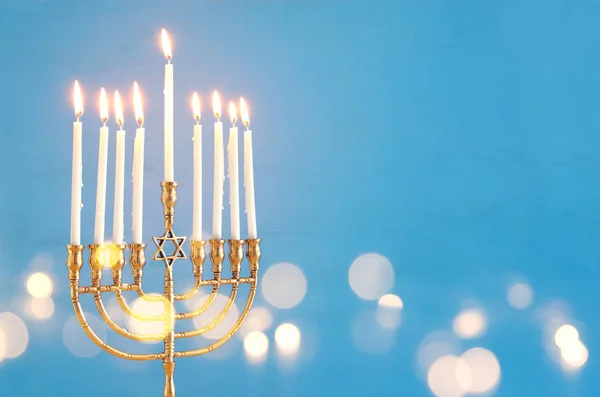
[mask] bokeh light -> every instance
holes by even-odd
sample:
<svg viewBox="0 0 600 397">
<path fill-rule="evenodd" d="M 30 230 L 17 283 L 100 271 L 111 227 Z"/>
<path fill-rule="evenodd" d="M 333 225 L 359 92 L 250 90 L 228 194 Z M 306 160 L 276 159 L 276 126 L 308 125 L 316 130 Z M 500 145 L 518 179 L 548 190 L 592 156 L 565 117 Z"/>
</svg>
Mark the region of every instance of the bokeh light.
<svg viewBox="0 0 600 397">
<path fill-rule="evenodd" d="M 289 323 L 285 323 L 276 328 L 275 335 L 275 342 L 279 353 L 285 356 L 292 356 L 298 353 L 301 343 L 301 333 L 297 326 L 293 324 Z"/>
<path fill-rule="evenodd" d="M 299 267 L 289 263 L 278 263 L 267 269 L 262 279 L 262 286 L 261 290 L 263 295 L 267 302 L 277 308 L 284 309 L 288 309 L 296 306 L 304 299 L 307 289 L 307 281 L 305 275 Z"/>
<path fill-rule="evenodd" d="M 401 298 L 396 295 L 388 294 L 381 297 L 378 302 L 377 319 L 378 322 L 381 327 L 391 329 L 396 329 L 400 326 L 401 320 L 401 312 L 403 305 Z"/>
<path fill-rule="evenodd" d="M 585 365 L 588 359 L 588 351 L 585 345 L 579 340 L 574 342 L 561 349 L 561 356 L 565 369 L 570 370 L 575 370 L 579 369 Z"/>
<path fill-rule="evenodd" d="M 377 300 L 392 289 L 394 282 L 394 270 L 390 261 L 384 256 L 374 253 L 370 253 L 359 256 L 352 264 L 349 271 L 349 282 L 352 289 L 360 298 L 367 300 Z"/>
<path fill-rule="evenodd" d="M 269 309 L 265 307 L 254 307 L 249 313 L 247 317 L 242 326 L 238 335 L 243 338 L 251 332 L 256 331 L 266 332 L 273 324 L 273 316 Z"/>
<path fill-rule="evenodd" d="M 394 346 L 395 340 L 395 332 L 389 329 L 383 328 L 378 323 L 376 311 L 364 311 L 356 316 L 352 322 L 350 331 L 352 340 L 357 349 L 364 353 L 373 354 L 382 354 L 388 351 Z"/>
<path fill-rule="evenodd" d="M 264 361 L 267 355 L 269 346 L 269 341 L 267 337 L 263 332 L 259 331 L 252 331 L 245 336 L 243 341 L 244 349 L 245 354 L 249 361 L 253 363 L 258 363 Z"/>
<path fill-rule="evenodd" d="M 428 371 L 427 382 L 432 393 L 439 397 L 461 397 L 465 395 L 471 386 L 472 381 L 471 370 L 468 365 L 463 359 L 453 355 L 446 355 L 437 359 L 431 366 Z"/>
<path fill-rule="evenodd" d="M 127 316 L 127 323 L 131 332 L 143 335 L 160 335 L 164 334 L 168 331 L 165 327 L 166 321 L 143 321 L 132 316 Z M 150 301 L 140 297 L 135 300 L 131 306 L 133 312 L 140 316 L 159 316 L 164 314 L 166 300 L 162 299 L 155 301 Z M 150 341 L 147 343 L 157 343 L 160 341 Z M 152 295 L 156 297 L 160 295 Z"/>
<path fill-rule="evenodd" d="M 507 293 L 507 300 L 510 306 L 518 310 L 522 310 L 528 308 L 532 304 L 534 296 L 533 290 L 529 284 L 525 283 L 516 283 L 509 286 Z"/>
<path fill-rule="evenodd" d="M 37 319 L 42 320 L 46 320 L 50 318 L 53 314 L 55 309 L 54 302 L 51 297 L 45 298 L 31 298 L 29 301 L 29 310 L 32 316 Z"/>
<path fill-rule="evenodd" d="M 63 342 L 67 349 L 75 356 L 79 358 L 91 358 L 97 355 L 102 351 L 86 334 L 75 315 L 72 315 L 66 322 L 63 328 Z M 98 318 L 92 314 L 88 313 L 85 313 L 86 320 L 91 328 L 98 337 L 106 341 L 106 325 Z"/>
<path fill-rule="evenodd" d="M 422 373 L 426 374 L 431 365 L 439 358 L 450 355 L 455 356 L 459 354 L 460 350 L 460 342 L 453 333 L 446 331 L 434 331 L 429 334 L 420 342 L 417 354 L 417 363 Z"/>
<path fill-rule="evenodd" d="M 18 316 L 9 312 L 0 313 L 0 327 L 3 331 L 6 341 L 4 345 L 5 347 L 3 354 L 4 358 L 16 358 L 23 354 L 26 350 L 28 345 L 29 339 L 28 329 L 22 319 Z"/>
<path fill-rule="evenodd" d="M 46 298 L 50 297 L 52 293 L 54 288 L 52 279 L 46 274 L 41 272 L 37 272 L 30 275 L 26 282 L 26 287 L 28 292 L 32 297 L 37 298 Z"/>
<path fill-rule="evenodd" d="M 461 312 L 456 316 L 453 322 L 453 332 L 459 337 L 463 339 L 472 339 L 481 336 L 485 332 L 487 325 L 487 321 L 485 313 L 479 309 L 469 309 Z"/>
<path fill-rule="evenodd" d="M 561 349 L 566 349 L 571 345 L 579 341 L 579 333 L 577 329 L 573 325 L 567 324 L 562 324 L 556 331 L 554 335 L 554 340 L 556 345 Z"/>
<path fill-rule="evenodd" d="M 501 373 L 500 365 L 495 355 L 489 350 L 481 348 L 473 348 L 464 353 L 461 358 L 468 366 L 470 370 L 471 380 L 470 385 L 466 388 L 469 393 L 480 394 L 486 394 L 492 392 L 499 384 Z"/>
<path fill-rule="evenodd" d="M 221 313 L 229 300 L 229 297 L 218 293 L 212 305 L 200 316 L 195 317 L 193 320 L 195 327 L 200 328 L 206 326 L 214 321 Z M 228 313 L 217 326 L 203 334 L 204 337 L 214 340 L 218 339 L 227 334 L 237 321 L 239 316 L 239 311 L 235 303 L 234 303 Z M 203 303 L 204 299 L 196 304 L 199 308 Z"/>
<path fill-rule="evenodd" d="M 2 362 L 5 357 L 7 348 L 7 337 L 5 332 L 3 328 L 1 326 L 0 329 L 0 362 Z"/>
</svg>

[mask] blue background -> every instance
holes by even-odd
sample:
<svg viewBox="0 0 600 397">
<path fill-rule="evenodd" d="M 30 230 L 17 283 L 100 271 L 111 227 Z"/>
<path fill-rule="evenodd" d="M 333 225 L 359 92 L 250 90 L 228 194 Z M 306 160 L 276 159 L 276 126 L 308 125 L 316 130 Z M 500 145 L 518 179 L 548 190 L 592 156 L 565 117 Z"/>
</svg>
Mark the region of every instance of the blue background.
<svg viewBox="0 0 600 397">
<path fill-rule="evenodd" d="M 0 310 L 7 310 L 23 288 L 21 281 L 31 258 L 40 251 L 53 255 L 57 310 L 51 321 L 30 323 L 30 344 L 24 356 L 0 363 L 0 395 L 47 395 L 78 396 L 129 395 L 162 395 L 162 367 L 157 363 L 126 372 L 107 353 L 89 360 L 74 358 L 62 344 L 61 326 L 70 315 L 64 244 L 68 243 L 71 163 L 72 81 L 78 78 L 85 92 L 84 145 L 83 241 L 92 240 L 98 117 L 96 98 L 100 86 L 125 92 L 128 107 L 132 81 L 138 80 L 144 92 L 146 120 L 146 236 L 161 233 L 159 182 L 162 178 L 162 89 L 164 60 L 159 45 L 159 28 L 168 27 L 174 42 L 175 86 L 176 178 L 180 183 L 179 234 L 191 233 L 191 166 L 191 91 L 198 90 L 203 95 L 205 128 L 211 125 L 208 94 L 218 88 L 226 99 L 247 96 L 252 112 L 259 233 L 263 239 L 263 268 L 285 260 L 301 266 L 308 280 L 307 298 L 295 309 L 275 312 L 277 321 L 307 322 L 315 328 L 315 355 L 290 370 L 282 370 L 271 357 L 264 366 L 250 366 L 240 351 L 227 360 L 194 359 L 178 362 L 177 375 L 178 396 L 428 396 L 430 392 L 414 368 L 418 342 L 432 330 L 448 327 L 464 299 L 475 297 L 489 307 L 490 329 L 479 343 L 495 352 L 503 369 L 498 396 L 597 396 L 600 392 L 598 359 L 600 321 L 597 310 L 600 249 L 598 168 L 600 81 L 600 3 L 589 1 L 463 1 L 363 0 L 79 1 L 0 1 L 0 124 L 2 151 L 0 159 Z M 348 285 L 348 267 L 359 254 L 373 251 L 389 257 L 396 270 L 395 290 L 405 302 L 404 317 L 393 349 L 382 355 L 366 355 L 355 348 L 348 333 L 354 315 L 373 305 L 356 297 Z M 566 378 L 545 353 L 533 311 L 511 312 L 505 301 L 506 284 L 514 277 L 525 277 L 535 289 L 537 306 L 556 298 L 567 302 L 591 354 L 580 375 Z M 130 107 L 125 109 L 129 157 L 135 125 Z M 207 150 L 204 180 L 211 181 L 212 154 Z M 205 214 L 210 214 L 211 198 L 205 195 Z"/>
</svg>

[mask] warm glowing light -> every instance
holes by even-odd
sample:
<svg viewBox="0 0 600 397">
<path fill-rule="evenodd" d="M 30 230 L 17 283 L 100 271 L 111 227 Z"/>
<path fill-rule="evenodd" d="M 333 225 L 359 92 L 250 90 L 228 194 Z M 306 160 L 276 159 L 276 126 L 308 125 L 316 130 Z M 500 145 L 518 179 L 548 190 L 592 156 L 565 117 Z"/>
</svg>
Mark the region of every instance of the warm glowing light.
<svg viewBox="0 0 600 397">
<path fill-rule="evenodd" d="M 83 113 L 84 112 L 83 107 L 83 99 L 81 90 L 78 81 L 75 81 L 74 86 L 74 109 L 77 119 L 79 119 Z"/>
<path fill-rule="evenodd" d="M 270 328 L 273 324 L 273 316 L 269 310 L 265 307 L 255 307 L 249 312 L 248 316 L 244 322 L 239 334 L 242 336 L 246 335 L 254 331 L 259 331 L 264 332 Z"/>
<path fill-rule="evenodd" d="M 399 309 L 399 310 L 403 308 L 403 302 L 399 296 L 392 294 L 386 294 L 379 299 L 378 304 L 379 307 L 395 309 Z"/>
<path fill-rule="evenodd" d="M 561 357 L 570 369 L 578 369 L 582 367 L 587 362 L 589 353 L 586 347 L 581 341 L 577 340 L 576 342 L 572 343 L 565 348 L 561 349 Z"/>
<path fill-rule="evenodd" d="M 115 97 L 114 101 L 115 105 L 115 117 L 118 124 L 120 128 L 121 128 L 124 123 L 124 119 L 123 112 L 122 104 L 119 92 L 115 90 Z"/>
<path fill-rule="evenodd" d="M 262 278 L 262 293 L 267 302 L 276 307 L 282 309 L 289 309 L 299 304 L 305 297 L 307 290 L 307 281 L 305 276 L 301 269 L 297 266 L 289 263 L 277 263 L 267 269 Z"/>
<path fill-rule="evenodd" d="M 485 332 L 487 321 L 484 313 L 480 310 L 474 309 L 465 310 L 457 315 L 453 322 L 453 330 L 456 335 L 463 339 L 472 339 L 480 336 Z"/>
<path fill-rule="evenodd" d="M 243 97 L 241 97 L 240 100 L 240 109 L 242 121 L 247 128 L 248 128 L 250 123 L 249 114 L 248 108 L 245 101 Z"/>
<path fill-rule="evenodd" d="M 221 322 L 216 326 L 203 334 L 206 339 L 217 340 L 226 335 L 236 323 L 239 316 L 239 310 L 236 304 L 234 303 L 227 314 L 223 317 Z M 229 297 L 219 293 L 214 300 L 213 304 L 206 310 L 202 316 L 198 316 L 193 319 L 193 322 L 196 328 L 201 328 L 209 325 L 215 318 L 219 317 L 229 301 Z M 203 305 L 205 298 L 203 298 L 196 303 L 196 309 Z"/>
<path fill-rule="evenodd" d="M 561 349 L 566 349 L 579 341 L 579 333 L 577 329 L 572 325 L 568 324 L 563 324 L 565 325 L 560 326 L 555 333 L 554 338 L 555 344 Z"/>
<path fill-rule="evenodd" d="M 104 88 L 104 87 L 101 88 L 100 97 L 100 111 L 101 119 L 104 124 L 106 123 L 109 117 L 108 114 L 108 102 L 106 92 Z"/>
<path fill-rule="evenodd" d="M 213 96 L 212 103 L 213 101 L 213 110 L 215 115 L 217 119 L 220 119 L 222 113 L 221 112 L 221 102 L 220 97 L 217 91 L 214 91 Z"/>
<path fill-rule="evenodd" d="M 436 360 L 431 366 L 428 371 L 427 378 L 427 382 L 430 389 L 437 397 L 460 397 L 465 396 L 471 385 L 472 379 L 471 370 L 467 363 L 461 358 L 451 355 L 446 355 Z"/>
<path fill-rule="evenodd" d="M 166 321 L 143 321 L 130 316 L 131 317 L 127 317 L 128 324 L 132 331 L 141 335 L 166 334 L 169 330 L 166 325 Z M 166 299 L 160 299 L 156 301 L 149 301 L 142 298 L 137 298 L 133 303 L 132 308 L 133 312 L 138 313 L 142 316 L 162 316 L 165 312 L 165 307 Z M 151 343 L 158 343 L 153 341 Z"/>
<path fill-rule="evenodd" d="M 265 358 L 267 354 L 269 346 L 269 341 L 267 337 L 263 332 L 257 331 L 253 331 L 245 336 L 243 343 L 245 353 L 248 359 L 254 362 L 260 361 Z"/>
<path fill-rule="evenodd" d="M 0 361 L 1 363 L 6 354 L 7 346 L 7 339 L 5 331 L 0 327 Z"/>
<path fill-rule="evenodd" d="M 300 331 L 296 325 L 289 323 L 284 323 L 277 328 L 275 332 L 275 341 L 279 352 L 284 355 L 293 355 L 297 353 L 300 347 L 301 341 L 301 335 Z"/>
<path fill-rule="evenodd" d="M 201 117 L 200 100 L 199 96 L 197 92 L 193 93 L 192 103 L 193 115 L 196 122 L 200 122 L 199 121 Z"/>
<path fill-rule="evenodd" d="M 351 289 L 361 298 L 367 300 L 377 300 L 392 289 L 395 279 L 393 266 L 387 258 L 377 253 L 369 253 L 362 255 L 355 259 L 350 268 L 348 277 Z"/>
<path fill-rule="evenodd" d="M 141 96 L 139 87 L 137 83 L 138 82 L 134 82 L 134 108 L 136 120 L 140 126 L 142 126 L 144 122 L 144 116 Z"/>
<path fill-rule="evenodd" d="M 475 394 L 489 394 L 496 388 L 500 380 L 501 372 L 500 365 L 495 355 L 489 350 L 481 348 L 472 348 L 463 354 L 461 358 L 469 367 L 471 374 L 471 382 L 467 388 L 468 392 Z"/>
<path fill-rule="evenodd" d="M 14 314 L 9 312 L 0 313 L 0 329 L 2 329 L 5 335 L 6 343 L 5 349 L 3 354 L 4 358 L 16 358 L 23 354 L 27 348 L 29 337 L 28 330 L 25 324 L 21 318 Z"/>
<path fill-rule="evenodd" d="M 46 298 L 50 297 L 53 291 L 53 281 L 48 275 L 44 273 L 39 272 L 33 274 L 28 277 L 26 284 L 27 290 L 30 295 L 35 298 Z"/>
<path fill-rule="evenodd" d="M 55 308 L 53 300 L 49 297 L 45 298 L 32 298 L 29 303 L 29 307 L 31 315 L 37 319 L 44 320 L 49 319 L 53 315 Z"/>
<path fill-rule="evenodd" d="M 172 53 L 171 42 L 168 34 L 166 30 L 163 28 L 161 33 L 162 45 L 164 54 L 166 58 L 170 61 L 172 57 Z"/>
<path fill-rule="evenodd" d="M 431 365 L 438 359 L 444 356 L 450 355 L 457 356 L 460 352 L 460 342 L 452 332 L 443 330 L 445 331 L 438 330 L 429 334 L 420 342 L 417 354 L 417 361 L 420 370 L 426 373 Z"/>
<path fill-rule="evenodd" d="M 507 293 L 507 300 L 510 305 L 517 310 L 521 310 L 525 309 L 530 306 L 533 300 L 534 295 L 533 290 L 528 284 L 524 283 L 518 283 L 510 286 Z"/>
<path fill-rule="evenodd" d="M 235 105 L 233 101 L 231 101 L 229 107 L 230 118 L 231 120 L 232 125 L 235 125 L 237 120 L 237 110 Z"/>
</svg>

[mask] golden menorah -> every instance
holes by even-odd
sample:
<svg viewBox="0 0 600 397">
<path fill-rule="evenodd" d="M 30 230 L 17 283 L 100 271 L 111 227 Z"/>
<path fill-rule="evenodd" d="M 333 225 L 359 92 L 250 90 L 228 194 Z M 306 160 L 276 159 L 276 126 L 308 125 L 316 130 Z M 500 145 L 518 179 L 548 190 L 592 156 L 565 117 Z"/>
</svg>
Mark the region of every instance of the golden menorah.
<svg viewBox="0 0 600 397">
<path fill-rule="evenodd" d="M 238 240 L 229 240 L 230 278 L 223 278 L 222 273 L 225 256 L 225 240 L 209 239 L 213 278 L 203 279 L 203 267 L 206 255 L 206 240 L 190 241 L 190 256 L 194 277 L 194 287 L 189 291 L 180 295 L 174 293 L 173 266 L 176 260 L 187 258 L 183 248 L 186 237 L 176 236 L 173 229 L 175 208 L 177 200 L 177 182 L 161 182 L 165 230 L 162 236 L 153 238 L 157 248 L 152 259 L 163 261 L 165 266 L 163 295 L 146 294 L 142 288 L 143 270 L 146 262 L 145 253 L 146 244 L 116 244 L 89 245 L 89 263 L 91 270 L 91 286 L 80 286 L 79 281 L 83 260 L 84 245 L 68 245 L 67 265 L 69 272 L 71 299 L 76 316 L 88 337 L 102 349 L 119 358 L 142 361 L 153 360 L 162 360 L 165 373 L 164 397 L 175 397 L 174 371 L 176 358 L 198 356 L 211 352 L 226 343 L 240 328 L 249 313 L 256 293 L 260 255 L 260 239 Z M 162 352 L 150 354 L 133 354 L 114 348 L 96 334 L 87 321 L 80 304 L 80 294 L 92 294 L 97 308 L 102 318 L 113 331 L 126 338 L 137 341 L 164 341 L 164 348 Z M 240 284 L 250 284 L 250 290 L 243 310 L 237 321 L 227 333 L 208 346 L 193 350 L 175 351 L 175 339 L 199 336 L 214 328 L 226 317 L 236 300 Z M 102 293 L 114 293 L 121 308 L 128 315 L 142 321 L 163 321 L 165 326 L 162 333 L 149 335 L 132 333 L 114 322 L 105 308 L 102 299 Z M 218 316 L 205 326 L 184 332 L 175 332 L 175 323 L 179 320 L 192 319 L 203 314 L 213 304 L 221 285 L 231 285 L 229 300 Z M 126 291 L 135 291 L 144 300 L 164 303 L 164 313 L 152 316 L 136 313 L 128 304 L 122 294 Z M 179 313 L 174 310 L 174 301 L 185 301 L 194 298 L 202 287 L 213 287 L 207 299 L 193 311 Z M 130 252 L 129 262 L 132 270 L 133 284 L 122 283 L 122 274 L 125 263 L 125 252 L 128 247 Z M 111 267 L 113 285 L 102 285 L 103 270 L 107 265 Z M 250 277 L 241 277 L 245 246 L 249 267 Z M 168 254 L 165 244 L 172 242 L 174 251 Z"/>
</svg>

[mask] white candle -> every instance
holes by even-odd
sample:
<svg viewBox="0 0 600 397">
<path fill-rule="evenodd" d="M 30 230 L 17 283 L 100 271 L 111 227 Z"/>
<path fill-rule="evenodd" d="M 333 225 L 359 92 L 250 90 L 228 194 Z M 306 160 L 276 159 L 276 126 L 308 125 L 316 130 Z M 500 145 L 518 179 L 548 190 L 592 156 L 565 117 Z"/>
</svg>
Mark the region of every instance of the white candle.
<svg viewBox="0 0 600 397">
<path fill-rule="evenodd" d="M 133 186 L 133 194 L 132 215 L 133 219 L 132 224 L 132 243 L 139 244 L 143 243 L 142 233 L 143 229 L 143 191 L 144 169 L 144 152 L 145 130 L 143 127 L 143 122 L 144 118 L 141 101 L 141 97 L 137 84 L 134 84 L 134 104 L 136 117 L 139 127 L 136 131 L 134 142 Z"/>
<path fill-rule="evenodd" d="M 240 230 L 239 190 L 238 155 L 238 128 L 236 127 L 237 113 L 235 105 L 231 101 L 230 106 L 230 116 L 232 123 L 230 130 L 228 145 L 228 172 L 230 184 L 230 209 L 231 231 L 231 238 L 235 240 L 239 240 L 241 235 Z"/>
<path fill-rule="evenodd" d="M 257 231 L 255 203 L 254 183 L 253 160 L 252 137 L 252 132 L 249 128 L 250 121 L 246 104 L 243 98 L 241 97 L 240 104 L 242 116 L 242 120 L 246 127 L 246 131 L 244 133 L 244 176 L 245 198 L 248 228 L 248 239 L 256 239 L 258 235 Z"/>
<path fill-rule="evenodd" d="M 172 182 L 174 181 L 174 159 L 173 126 L 173 66 L 171 63 L 172 53 L 170 40 L 165 28 L 162 31 L 162 40 L 164 53 L 168 62 L 165 66 L 164 104 L 164 175 L 165 181 Z"/>
<path fill-rule="evenodd" d="M 104 124 L 100 129 L 98 165 L 97 178 L 96 206 L 95 217 L 94 240 L 94 244 L 104 244 L 105 218 L 106 194 L 107 165 L 109 131 L 106 122 L 108 118 L 108 108 L 105 90 L 102 87 L 100 100 L 101 106 L 101 118 Z"/>
<path fill-rule="evenodd" d="M 193 134 L 193 223 L 192 240 L 197 241 L 202 240 L 202 134 L 202 127 L 199 123 L 201 117 L 200 108 L 200 101 L 197 93 L 194 93 L 193 98 L 193 112 L 196 123 Z"/>
<path fill-rule="evenodd" d="M 123 243 L 124 233 L 124 212 L 123 208 L 124 202 L 124 176 L 125 154 L 125 140 L 126 134 L 123 128 L 124 121 L 121 100 L 118 91 L 115 92 L 115 117 L 120 129 L 116 132 L 116 155 L 115 178 L 114 203 L 113 226 L 113 242 L 119 245 Z"/>
<path fill-rule="evenodd" d="M 73 141 L 72 164 L 72 183 L 71 206 L 71 224 L 70 245 L 80 245 L 81 205 L 82 173 L 82 123 L 78 120 L 83 113 L 83 102 L 79 83 L 75 80 L 74 87 L 74 103 L 75 113 L 77 121 L 73 125 Z"/>
<path fill-rule="evenodd" d="M 222 219 L 223 197 L 224 169 L 224 158 L 223 139 L 222 122 L 220 122 L 221 110 L 221 105 L 218 93 L 215 91 L 213 95 L 213 107 L 217 121 L 214 126 L 214 178 L 213 201 L 213 239 L 222 239 Z"/>
</svg>

